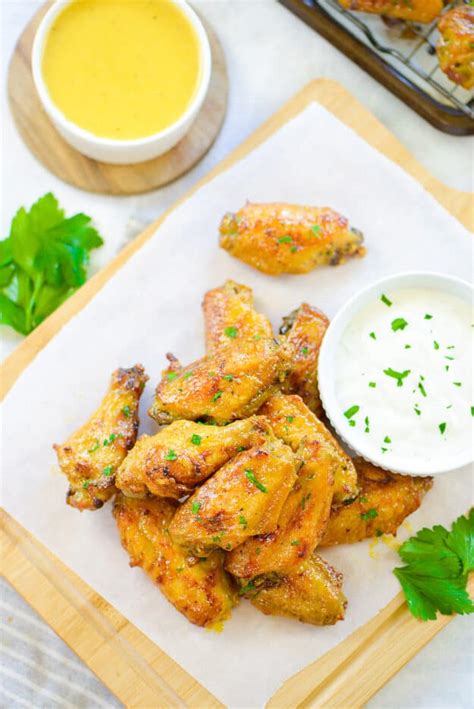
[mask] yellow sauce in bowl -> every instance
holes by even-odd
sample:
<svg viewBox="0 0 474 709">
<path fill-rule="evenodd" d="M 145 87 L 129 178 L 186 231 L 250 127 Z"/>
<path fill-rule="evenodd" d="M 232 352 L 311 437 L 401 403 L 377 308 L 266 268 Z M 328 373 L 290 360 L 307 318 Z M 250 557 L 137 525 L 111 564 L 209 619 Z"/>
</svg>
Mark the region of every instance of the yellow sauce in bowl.
<svg viewBox="0 0 474 709">
<path fill-rule="evenodd" d="M 194 27 L 179 7 L 169 0 L 73 0 L 54 20 L 46 39 L 42 62 L 43 77 L 52 100 L 59 109 L 71 122 L 97 136 L 119 140 L 130 140 L 144 138 L 165 129 L 174 123 L 185 113 L 197 90 L 201 72 L 200 46 Z"/>
</svg>

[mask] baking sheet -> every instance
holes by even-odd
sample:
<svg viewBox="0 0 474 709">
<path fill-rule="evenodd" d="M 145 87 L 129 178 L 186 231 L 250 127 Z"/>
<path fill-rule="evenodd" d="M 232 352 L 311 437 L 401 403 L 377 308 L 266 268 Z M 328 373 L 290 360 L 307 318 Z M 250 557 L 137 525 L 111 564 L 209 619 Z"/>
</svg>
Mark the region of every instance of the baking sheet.
<svg viewBox="0 0 474 709">
<path fill-rule="evenodd" d="M 145 412 L 169 350 L 186 362 L 201 355 L 204 349 L 200 304 L 205 291 L 231 278 L 254 287 L 257 307 L 266 312 L 277 327 L 282 316 L 305 300 L 333 315 L 349 296 L 372 280 L 403 270 L 436 270 L 471 279 L 472 245 L 469 233 L 416 182 L 319 105 L 313 103 L 254 152 L 203 187 L 167 218 L 155 235 L 61 331 L 24 372 L 3 404 L 3 503 L 8 512 L 217 697 L 231 707 L 261 707 L 285 679 L 332 648 L 389 602 L 400 588 L 390 571 L 399 561 L 394 551 L 380 542 L 369 554 L 370 542 L 323 551 L 323 555 L 344 574 L 349 603 L 346 620 L 330 628 L 315 628 L 284 619 L 264 617 L 247 603 L 240 604 L 220 635 L 196 628 L 179 615 L 139 569 L 128 569 L 128 558 L 120 546 L 109 506 L 98 512 L 81 514 L 63 504 L 67 481 L 58 473 L 51 443 L 63 441 L 97 406 L 113 368 L 143 362 L 151 378 L 142 401 L 142 431 L 156 431 Z M 217 248 L 217 226 L 224 211 L 238 208 L 247 198 L 256 201 L 290 201 L 331 206 L 350 217 L 351 223 L 365 232 L 368 255 L 340 267 L 321 269 L 305 276 L 272 278 L 256 272 Z M 424 525 L 447 524 L 468 508 L 472 493 L 470 469 L 466 468 L 438 478 L 421 509 L 411 517 L 402 537 Z"/>
</svg>

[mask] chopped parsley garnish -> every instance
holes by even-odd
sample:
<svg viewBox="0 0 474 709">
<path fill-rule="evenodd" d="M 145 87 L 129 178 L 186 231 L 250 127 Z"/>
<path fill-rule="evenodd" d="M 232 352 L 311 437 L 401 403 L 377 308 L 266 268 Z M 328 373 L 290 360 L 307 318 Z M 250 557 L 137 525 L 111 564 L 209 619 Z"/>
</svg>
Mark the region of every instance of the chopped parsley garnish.
<svg viewBox="0 0 474 709">
<path fill-rule="evenodd" d="M 418 384 L 418 388 L 420 391 L 422 395 L 422 396 L 427 397 L 427 393 L 422 382 L 420 381 Z"/>
<path fill-rule="evenodd" d="M 103 444 L 104 446 L 108 446 L 112 444 L 113 442 L 117 437 L 118 436 L 114 433 L 111 433 L 108 439 L 104 439 Z"/>
<path fill-rule="evenodd" d="M 441 434 L 444 434 L 447 425 L 446 422 L 441 422 L 438 427 L 440 431 Z"/>
<path fill-rule="evenodd" d="M 370 432 L 370 425 L 369 418 L 367 415 L 364 420 L 365 426 L 365 431 L 363 431 L 367 433 Z"/>
<path fill-rule="evenodd" d="M 126 418 L 130 417 L 131 412 L 130 407 L 131 406 L 127 405 L 123 407 L 122 412 Z"/>
<path fill-rule="evenodd" d="M 357 405 L 353 405 L 344 412 L 344 416 L 348 419 L 352 418 L 360 409 L 360 406 Z"/>
<path fill-rule="evenodd" d="M 108 477 L 112 474 L 113 470 L 113 466 L 109 465 L 103 469 L 103 475 L 107 477 Z"/>
<path fill-rule="evenodd" d="M 178 457 L 175 451 L 171 449 L 170 448 L 165 456 L 165 460 L 173 461 L 177 459 Z"/>
<path fill-rule="evenodd" d="M 411 347 L 411 345 L 410 344 L 406 344 L 404 347 L 404 349 L 410 349 Z"/>
<path fill-rule="evenodd" d="M 183 376 L 183 379 L 187 380 L 188 379 L 193 376 L 193 372 L 192 371 L 188 371 L 190 372 L 186 372 Z"/>
<path fill-rule="evenodd" d="M 213 403 L 214 402 L 218 400 L 222 395 L 224 393 L 221 391 L 217 391 L 212 398 Z"/>
<path fill-rule="evenodd" d="M 291 545 L 295 546 L 299 546 L 300 544 L 301 543 L 299 539 L 295 539 L 291 541 Z"/>
<path fill-rule="evenodd" d="M 392 307 L 392 301 L 390 301 L 388 297 L 384 294 L 382 294 L 380 300 L 386 305 L 390 307 L 391 305 Z"/>
<path fill-rule="evenodd" d="M 91 480 L 87 480 L 83 483 L 82 487 L 85 489 L 89 489 L 88 488 L 92 481 Z"/>
<path fill-rule="evenodd" d="M 309 493 L 303 497 L 301 501 L 301 506 L 302 510 L 304 510 L 306 505 L 306 502 L 310 499 L 311 495 L 311 493 Z"/>
<path fill-rule="evenodd" d="M 200 445 L 202 441 L 202 437 L 201 436 L 197 434 L 193 434 L 191 438 L 191 443 L 195 445 Z"/>
<path fill-rule="evenodd" d="M 233 375 L 229 374 L 225 375 L 224 374 L 223 379 L 224 379 L 228 381 L 233 381 L 234 377 Z"/>
<path fill-rule="evenodd" d="M 198 514 L 201 507 L 201 503 L 197 501 L 192 503 L 191 510 L 194 515 L 196 515 Z"/>
<path fill-rule="evenodd" d="M 388 448 L 384 447 L 381 447 L 381 451 L 384 453 L 388 451 Z"/>
<path fill-rule="evenodd" d="M 369 510 L 360 514 L 361 519 L 366 520 L 375 519 L 378 515 L 378 511 L 374 508 L 370 508 Z"/>
<path fill-rule="evenodd" d="M 253 581 L 251 581 L 249 582 L 239 590 L 239 595 L 243 595 L 247 593 L 252 590 L 255 590 L 255 585 Z"/>
<path fill-rule="evenodd" d="M 318 235 L 321 229 L 322 228 L 318 225 L 313 225 L 311 228 L 312 232 L 316 235 Z"/>
<path fill-rule="evenodd" d="M 453 345 L 449 346 L 448 345 L 447 349 L 450 350 L 455 348 L 455 346 Z"/>
<path fill-rule="evenodd" d="M 433 316 L 429 314 L 425 314 L 424 318 L 425 320 L 429 320 L 432 319 Z"/>
<path fill-rule="evenodd" d="M 374 382 L 369 382 L 368 386 L 372 388 L 376 388 L 376 383 Z"/>
<path fill-rule="evenodd" d="M 451 356 L 445 356 L 444 358 L 448 360 L 449 360 L 453 361 L 455 358 Z"/>
<path fill-rule="evenodd" d="M 408 323 L 404 318 L 397 318 L 392 321 L 391 326 L 391 327 L 394 332 L 400 330 L 404 331 L 403 330 L 407 327 Z"/>
<path fill-rule="evenodd" d="M 415 403 L 414 410 L 417 415 L 421 415 L 421 411 L 417 403 L 416 405 Z"/>
<path fill-rule="evenodd" d="M 100 447 L 100 443 L 98 439 L 96 439 L 96 441 L 94 445 L 91 449 L 88 450 L 89 453 L 93 453 L 94 452 Z"/>
<path fill-rule="evenodd" d="M 375 332 L 370 332 L 369 336 L 373 339 L 376 340 L 376 336 Z"/>
<path fill-rule="evenodd" d="M 439 346 L 440 347 L 438 342 L 437 341 L 433 341 L 433 345 L 435 350 L 439 350 Z"/>
<path fill-rule="evenodd" d="M 356 426 L 356 421 L 353 419 L 352 419 L 348 421 L 349 426 L 354 427 Z"/>
<path fill-rule="evenodd" d="M 224 535 L 224 531 L 219 534 L 211 537 L 212 542 L 218 544 L 221 540 Z"/>
<path fill-rule="evenodd" d="M 168 381 L 172 381 L 178 377 L 178 375 L 176 372 L 172 371 L 166 374 Z"/>
<path fill-rule="evenodd" d="M 246 471 L 245 469 L 245 475 L 250 482 L 258 489 L 263 493 L 267 493 L 268 491 L 266 487 L 255 477 L 255 475 L 252 470 L 247 469 Z"/>
<path fill-rule="evenodd" d="M 292 245 L 294 246 L 291 246 L 290 250 L 292 253 L 296 253 L 298 251 L 298 247 L 296 245 Z"/>
<path fill-rule="evenodd" d="M 301 348 L 301 352 L 303 355 L 307 355 L 309 352 L 309 348 L 305 346 Z"/>
<path fill-rule="evenodd" d="M 246 450 L 247 449 L 243 446 L 239 446 L 237 449 L 237 452 L 241 452 Z"/>
<path fill-rule="evenodd" d="M 287 416 L 286 419 L 289 423 L 292 423 L 294 420 L 294 416 Z"/>
<path fill-rule="evenodd" d="M 286 235 L 279 238 L 278 239 L 278 243 L 292 243 L 292 237 L 288 235 Z"/>
<path fill-rule="evenodd" d="M 474 416 L 474 406 L 471 406 L 470 408 L 471 412 L 471 416 Z"/>
<path fill-rule="evenodd" d="M 238 334 L 238 332 L 237 328 L 233 326 L 229 326 L 224 329 L 224 333 L 227 337 L 232 338 L 236 338 Z"/>
<path fill-rule="evenodd" d="M 390 443 L 392 442 L 390 437 L 389 436 L 385 436 L 384 441 L 384 443 Z"/>
<path fill-rule="evenodd" d="M 243 515 L 240 515 L 239 518 L 239 524 L 241 524 L 245 530 L 246 527 L 247 529 L 248 524 L 247 521 Z"/>
<path fill-rule="evenodd" d="M 453 382 L 453 383 L 455 386 L 460 387 L 462 386 L 462 382 Z"/>
<path fill-rule="evenodd" d="M 450 369 L 449 365 L 445 365 L 445 371 L 449 371 L 449 367 Z"/>
<path fill-rule="evenodd" d="M 386 368 L 388 369 L 383 370 L 384 374 L 393 378 L 397 379 L 397 386 L 400 387 L 403 385 L 403 379 L 407 377 L 411 372 L 411 370 L 406 370 L 402 372 L 399 372 L 391 368 Z"/>
</svg>

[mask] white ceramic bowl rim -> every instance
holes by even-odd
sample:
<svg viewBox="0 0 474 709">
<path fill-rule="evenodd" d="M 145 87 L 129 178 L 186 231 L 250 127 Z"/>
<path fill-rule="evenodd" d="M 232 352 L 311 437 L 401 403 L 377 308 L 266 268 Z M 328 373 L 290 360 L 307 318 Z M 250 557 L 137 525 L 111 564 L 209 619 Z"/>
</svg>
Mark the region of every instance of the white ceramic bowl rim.
<svg viewBox="0 0 474 709">
<path fill-rule="evenodd" d="M 380 467 L 386 469 L 387 461 L 377 455 L 378 451 L 371 445 L 359 439 L 358 434 L 347 427 L 347 423 L 336 395 L 335 387 L 334 364 L 336 348 L 342 335 L 350 321 L 371 298 L 373 294 L 396 288 L 419 287 L 436 288 L 454 294 L 463 299 L 472 303 L 474 292 L 471 284 L 457 277 L 435 272 L 409 271 L 388 276 L 374 282 L 354 295 L 337 313 L 327 330 L 320 349 L 318 365 L 318 377 L 319 391 L 323 407 L 332 426 L 347 445 L 367 460 Z M 454 470 L 469 464 L 473 459 L 472 449 L 441 460 L 433 463 L 421 463 L 407 464 L 406 458 L 400 458 L 400 465 L 396 457 L 392 455 L 389 469 L 402 474 L 415 475 L 435 475 Z"/>
<path fill-rule="evenodd" d="M 67 118 L 51 99 L 42 72 L 42 61 L 46 38 L 52 23 L 57 16 L 72 0 L 55 0 L 53 4 L 43 17 L 35 35 L 32 53 L 32 71 L 35 85 L 42 102 L 57 123 L 66 127 L 70 132 L 96 146 L 123 147 L 121 148 L 145 146 L 167 137 L 183 126 L 193 112 L 195 107 L 200 105 L 208 89 L 211 72 L 211 52 L 207 34 L 198 16 L 185 0 L 170 0 L 178 6 L 190 21 L 197 35 L 201 56 L 201 74 L 198 87 L 188 107 L 179 119 L 166 128 L 158 132 L 142 138 L 125 140 L 120 140 L 98 136 L 82 128 Z"/>
</svg>

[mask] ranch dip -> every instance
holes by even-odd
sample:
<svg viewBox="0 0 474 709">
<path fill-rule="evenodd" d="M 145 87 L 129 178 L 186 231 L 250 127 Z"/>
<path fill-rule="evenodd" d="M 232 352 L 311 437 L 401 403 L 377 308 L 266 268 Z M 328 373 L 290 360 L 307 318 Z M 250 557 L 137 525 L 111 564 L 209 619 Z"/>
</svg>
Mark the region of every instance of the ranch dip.
<svg viewBox="0 0 474 709">
<path fill-rule="evenodd" d="M 445 460 L 471 449 L 473 444 L 473 395 L 472 386 L 474 315 L 470 306 L 460 298 L 439 290 L 424 288 L 402 288 L 382 293 L 361 309 L 347 327 L 340 340 L 335 359 L 336 395 L 347 423 L 347 427 L 387 461 L 387 467 L 391 466 L 391 460 L 419 465 Z"/>
</svg>

